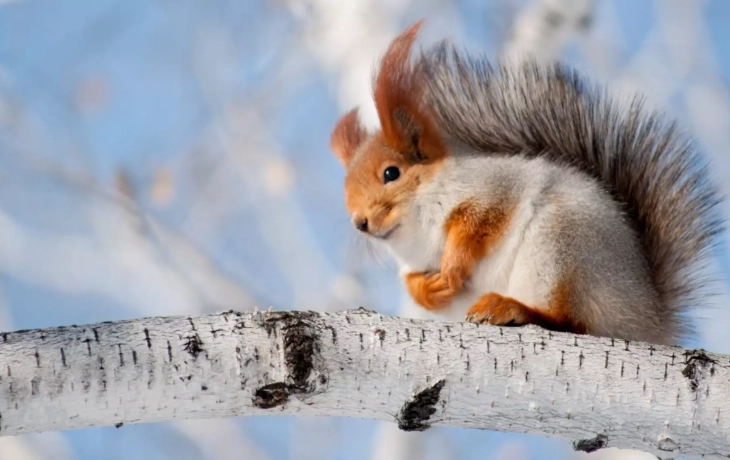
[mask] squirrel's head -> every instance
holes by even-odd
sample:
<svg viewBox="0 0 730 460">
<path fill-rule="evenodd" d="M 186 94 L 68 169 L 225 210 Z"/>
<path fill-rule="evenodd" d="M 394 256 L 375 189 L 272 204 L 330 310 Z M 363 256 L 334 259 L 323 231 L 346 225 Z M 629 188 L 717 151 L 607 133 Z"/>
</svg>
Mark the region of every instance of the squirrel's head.
<svg viewBox="0 0 730 460">
<path fill-rule="evenodd" d="M 407 29 L 393 40 L 382 60 L 374 80 L 374 98 L 381 126 L 379 131 L 368 134 L 358 119 L 357 109 L 353 109 L 339 120 L 332 134 L 330 147 L 347 170 L 345 185 L 345 201 L 354 227 L 369 235 L 386 240 L 400 227 L 419 186 L 430 179 L 440 167 L 448 152 L 428 108 L 424 104 L 422 79 L 426 77 L 410 60 L 410 51 L 421 25 L 420 21 Z"/>
</svg>

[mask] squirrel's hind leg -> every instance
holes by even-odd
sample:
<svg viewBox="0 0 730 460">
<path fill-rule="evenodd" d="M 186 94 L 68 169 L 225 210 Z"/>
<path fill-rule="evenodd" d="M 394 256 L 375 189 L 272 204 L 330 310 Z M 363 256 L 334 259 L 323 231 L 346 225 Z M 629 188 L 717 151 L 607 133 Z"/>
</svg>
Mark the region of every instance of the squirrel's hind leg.
<svg viewBox="0 0 730 460">
<path fill-rule="evenodd" d="M 545 310 L 528 306 L 512 298 L 492 292 L 484 295 L 469 309 L 466 315 L 466 320 L 471 322 L 505 326 L 518 326 L 530 324 L 534 324 L 549 330 L 579 333 L 585 333 L 585 328 L 575 324 L 562 312 L 550 309 Z"/>
</svg>

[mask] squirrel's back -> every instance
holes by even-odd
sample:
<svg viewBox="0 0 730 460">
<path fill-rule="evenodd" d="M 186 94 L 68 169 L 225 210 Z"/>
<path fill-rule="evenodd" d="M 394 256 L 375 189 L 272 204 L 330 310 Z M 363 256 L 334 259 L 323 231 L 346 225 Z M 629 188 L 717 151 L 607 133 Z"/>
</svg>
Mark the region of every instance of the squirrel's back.
<svg viewBox="0 0 730 460">
<path fill-rule="evenodd" d="M 703 305 L 702 290 L 706 280 L 702 275 L 703 264 L 721 227 L 721 221 L 715 207 L 719 200 L 718 192 L 709 179 L 706 161 L 689 139 L 681 134 L 675 125 L 658 114 L 644 110 L 641 99 L 633 99 L 627 107 L 609 97 L 602 88 L 588 83 L 573 70 L 558 64 L 545 66 L 530 62 L 492 68 L 486 60 L 459 53 L 445 42 L 421 54 L 416 64 L 425 88 L 423 103 L 429 110 L 442 133 L 450 139 L 482 153 L 519 156 L 527 158 L 541 157 L 554 164 L 569 166 L 596 180 L 615 201 L 632 229 L 638 237 L 640 252 L 648 264 L 650 282 L 656 290 L 659 300 L 656 304 L 634 307 L 655 309 L 655 314 L 668 324 L 672 332 L 670 342 L 685 336 L 691 330 L 683 315 L 692 307 Z"/>
</svg>

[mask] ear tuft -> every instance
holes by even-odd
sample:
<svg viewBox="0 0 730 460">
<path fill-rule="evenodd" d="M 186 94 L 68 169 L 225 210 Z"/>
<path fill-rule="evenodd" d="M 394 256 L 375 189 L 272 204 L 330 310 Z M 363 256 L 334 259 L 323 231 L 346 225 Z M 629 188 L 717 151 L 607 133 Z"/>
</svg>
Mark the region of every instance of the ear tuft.
<svg viewBox="0 0 730 460">
<path fill-rule="evenodd" d="M 408 161 L 417 162 L 439 159 L 447 154 L 441 135 L 436 126 L 429 108 L 423 103 L 425 74 L 418 66 L 414 67 L 410 59 L 410 53 L 423 21 L 419 21 L 405 30 L 392 41 L 381 62 L 374 79 L 374 98 L 384 138 L 388 145 L 405 156 Z"/>
<path fill-rule="evenodd" d="M 335 155 L 346 168 L 358 147 L 367 137 L 367 132 L 360 122 L 357 107 L 340 118 L 335 127 L 331 135 L 330 146 Z"/>
</svg>

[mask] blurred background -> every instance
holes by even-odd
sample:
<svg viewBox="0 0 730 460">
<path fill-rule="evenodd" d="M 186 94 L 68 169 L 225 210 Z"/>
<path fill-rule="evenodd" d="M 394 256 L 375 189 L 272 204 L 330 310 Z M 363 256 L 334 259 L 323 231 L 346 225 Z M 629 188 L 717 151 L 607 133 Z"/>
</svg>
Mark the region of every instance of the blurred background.
<svg viewBox="0 0 730 460">
<path fill-rule="evenodd" d="M 727 195 L 730 175 L 730 2 L 723 0 L 480 0 L 108 0 L 80 1 L 0 0 L 0 331 L 160 315 L 201 314 L 233 308 L 338 310 L 362 305 L 384 313 L 412 316 L 420 314 L 406 296 L 389 258 L 372 250 L 350 227 L 342 196 L 343 171 L 328 149 L 329 135 L 339 114 L 360 104 L 367 125 L 376 125 L 369 86 L 372 65 L 403 26 L 426 17 L 421 45 L 448 37 L 472 51 L 495 57 L 528 52 L 545 59 L 562 58 L 618 91 L 643 91 L 651 104 L 676 116 L 714 159 L 713 171 Z M 268 417 L 166 423 L 0 438 L 0 459 L 284 459 L 553 459 L 578 458 L 567 441 L 506 433 L 440 428 L 421 434 L 399 434 L 394 425 L 356 419 Z M 726 280 L 730 261 L 721 247 L 712 263 L 719 280 L 714 308 L 696 314 L 706 319 L 693 345 L 730 353 L 730 306 Z M 642 458 L 593 455 L 585 458 Z"/>
</svg>

